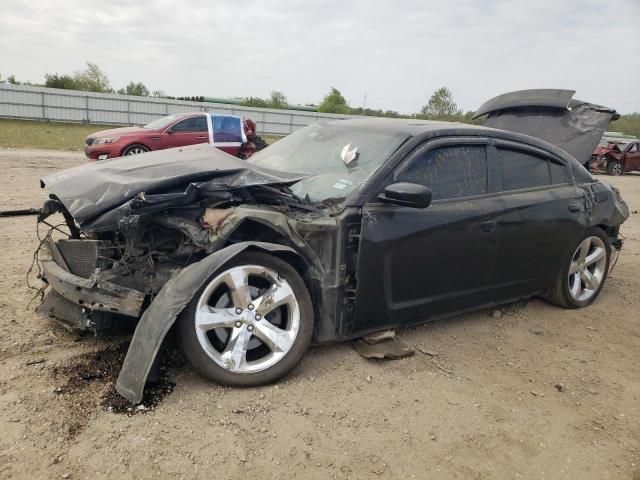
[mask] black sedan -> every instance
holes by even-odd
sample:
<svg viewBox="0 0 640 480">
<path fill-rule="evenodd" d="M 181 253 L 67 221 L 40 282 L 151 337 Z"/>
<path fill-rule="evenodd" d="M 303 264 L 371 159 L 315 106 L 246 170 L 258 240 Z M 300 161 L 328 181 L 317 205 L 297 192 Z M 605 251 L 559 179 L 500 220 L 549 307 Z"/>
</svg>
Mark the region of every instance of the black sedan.
<svg viewBox="0 0 640 480">
<path fill-rule="evenodd" d="M 617 190 L 593 178 L 571 154 L 544 140 L 519 133 L 479 126 L 406 120 L 356 119 L 309 125 L 243 162 L 207 145 L 167 150 L 78 167 L 42 179 L 51 194 L 39 221 L 58 212 L 64 214 L 70 238 L 48 243 L 49 259 L 40 258 L 44 281 L 51 287 L 39 310 L 84 330 L 107 331 L 116 319 L 138 322 L 118 383 L 118 392 L 137 402 L 158 351 L 173 322 L 186 357 L 204 377 L 230 385 L 257 385 L 278 380 L 297 364 L 310 344 L 356 338 L 370 332 L 409 325 L 538 295 L 564 308 L 584 308 L 597 298 L 622 244 L 618 229 L 629 213 Z"/>
</svg>

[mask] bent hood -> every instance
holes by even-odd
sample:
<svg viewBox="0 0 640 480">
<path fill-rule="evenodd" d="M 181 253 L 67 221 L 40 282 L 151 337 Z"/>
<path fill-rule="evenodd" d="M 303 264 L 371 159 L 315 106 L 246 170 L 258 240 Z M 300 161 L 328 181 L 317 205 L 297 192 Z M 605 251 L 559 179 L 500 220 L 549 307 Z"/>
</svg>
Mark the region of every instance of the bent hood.
<svg viewBox="0 0 640 480">
<path fill-rule="evenodd" d="M 474 119 L 486 115 L 483 125 L 499 129 L 525 134 L 545 140 L 561 148 L 572 155 L 583 165 L 588 162 L 592 153 L 599 142 L 610 121 L 619 118 L 619 114 L 613 109 L 572 99 L 576 91 L 556 89 L 536 89 L 511 92 L 493 98 L 482 105 L 474 115 Z"/>
<path fill-rule="evenodd" d="M 41 179 L 41 187 L 46 189 L 58 199 L 81 226 L 110 210 L 118 207 L 129 201 L 141 193 L 154 194 L 177 192 L 184 191 L 191 182 L 210 182 L 210 186 L 222 190 L 230 190 L 259 185 L 282 186 L 289 186 L 307 177 L 303 174 L 293 174 L 263 169 L 227 154 L 210 145 L 197 145 L 188 147 L 163 150 L 86 164 L 62 171 Z"/>
</svg>

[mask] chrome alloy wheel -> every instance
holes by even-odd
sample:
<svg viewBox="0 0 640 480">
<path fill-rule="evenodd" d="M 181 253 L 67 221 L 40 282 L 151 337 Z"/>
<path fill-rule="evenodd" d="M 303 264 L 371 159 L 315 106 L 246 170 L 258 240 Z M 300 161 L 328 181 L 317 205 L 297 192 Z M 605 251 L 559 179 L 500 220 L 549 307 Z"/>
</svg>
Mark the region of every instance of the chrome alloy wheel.
<svg viewBox="0 0 640 480">
<path fill-rule="evenodd" d="M 583 240 L 574 253 L 569 269 L 568 278 L 569 291 L 574 300 L 582 302 L 591 299 L 597 292 L 605 276 L 607 260 L 607 255 L 605 246 L 602 239 L 596 236 L 590 236 Z"/>
<path fill-rule="evenodd" d="M 300 326 L 300 311 L 298 302 L 292 288 L 286 280 L 271 269 L 256 265 L 245 265 L 230 268 L 214 278 L 205 288 L 198 300 L 195 318 L 195 331 L 200 346 L 215 363 L 228 371 L 236 373 L 254 373 L 268 369 L 280 361 L 290 350 L 297 336 Z"/>
<path fill-rule="evenodd" d="M 138 154 L 145 153 L 149 150 L 147 150 L 142 147 L 135 147 L 130 149 L 129 149 L 126 154 L 127 156 L 129 155 L 133 155 Z"/>
<path fill-rule="evenodd" d="M 622 175 L 623 171 L 622 163 L 621 165 L 619 162 L 615 162 L 612 166 L 611 169 L 612 173 L 614 176 L 618 176 Z"/>
</svg>

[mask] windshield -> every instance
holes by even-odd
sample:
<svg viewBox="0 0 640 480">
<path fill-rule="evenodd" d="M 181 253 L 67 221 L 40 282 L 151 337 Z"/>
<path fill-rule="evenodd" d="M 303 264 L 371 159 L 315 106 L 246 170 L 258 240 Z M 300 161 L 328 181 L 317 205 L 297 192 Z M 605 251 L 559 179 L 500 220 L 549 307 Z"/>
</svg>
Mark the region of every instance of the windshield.
<svg viewBox="0 0 640 480">
<path fill-rule="evenodd" d="M 149 129 L 160 129 L 166 127 L 178 118 L 178 115 L 169 115 L 155 120 L 144 126 L 144 128 Z"/>
<path fill-rule="evenodd" d="M 310 178 L 300 181 L 290 188 L 297 195 L 315 202 L 331 199 L 341 199 L 360 188 L 406 139 L 408 135 L 399 133 L 355 128 L 337 122 L 333 124 L 315 124 L 299 130 L 252 156 L 248 161 L 264 168 L 288 172 L 314 174 Z"/>
</svg>

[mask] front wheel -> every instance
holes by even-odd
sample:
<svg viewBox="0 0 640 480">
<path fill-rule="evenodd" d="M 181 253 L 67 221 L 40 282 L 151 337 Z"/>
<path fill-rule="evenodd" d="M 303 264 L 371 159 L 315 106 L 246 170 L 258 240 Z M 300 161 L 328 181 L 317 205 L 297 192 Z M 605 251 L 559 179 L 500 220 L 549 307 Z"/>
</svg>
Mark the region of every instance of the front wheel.
<svg viewBox="0 0 640 480">
<path fill-rule="evenodd" d="M 279 258 L 259 252 L 245 252 L 236 257 L 212 275 L 181 314 L 178 326 L 181 347 L 188 361 L 203 376 L 220 383 L 235 386 L 255 386 L 272 382 L 289 373 L 301 359 L 309 345 L 313 329 L 313 310 L 310 295 L 301 277 L 291 265 Z"/>
<path fill-rule="evenodd" d="M 609 175 L 616 176 L 620 176 L 624 173 L 622 164 L 618 161 L 616 160 L 612 160 L 608 162 L 607 167 L 607 171 Z"/>
<path fill-rule="evenodd" d="M 143 145 L 139 145 L 135 144 L 137 145 L 132 145 L 126 148 L 123 152 L 122 156 L 134 155 L 148 152 L 149 150 L 150 149 Z"/>
<path fill-rule="evenodd" d="M 592 303 L 598 296 L 604 284 L 608 272 L 611 248 L 608 239 L 602 230 L 598 228 L 590 229 L 572 248 L 570 256 L 566 258 L 549 294 L 549 300 L 555 304 L 567 308 L 582 308 Z"/>
</svg>

